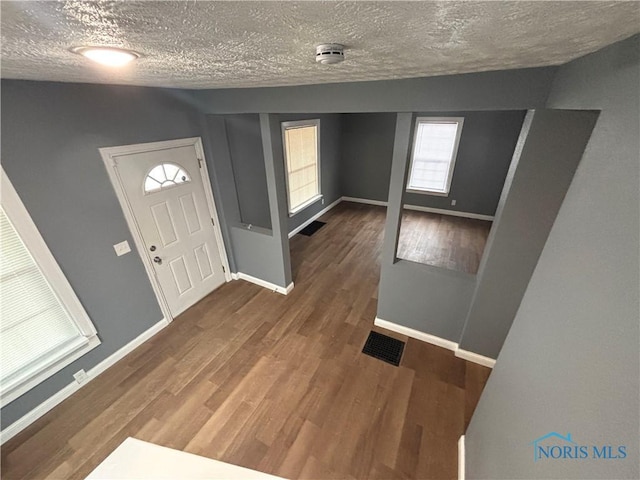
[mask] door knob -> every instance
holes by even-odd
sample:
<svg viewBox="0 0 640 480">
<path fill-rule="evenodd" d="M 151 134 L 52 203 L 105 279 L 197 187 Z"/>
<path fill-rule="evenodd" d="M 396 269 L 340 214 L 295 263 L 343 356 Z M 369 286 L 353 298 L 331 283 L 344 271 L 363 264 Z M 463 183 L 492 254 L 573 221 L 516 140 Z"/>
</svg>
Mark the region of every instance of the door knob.
<svg viewBox="0 0 640 480">
<path fill-rule="evenodd" d="M 153 259 L 154 262 L 158 264 L 162 264 L 162 260 L 159 256 L 155 256 Z"/>
</svg>

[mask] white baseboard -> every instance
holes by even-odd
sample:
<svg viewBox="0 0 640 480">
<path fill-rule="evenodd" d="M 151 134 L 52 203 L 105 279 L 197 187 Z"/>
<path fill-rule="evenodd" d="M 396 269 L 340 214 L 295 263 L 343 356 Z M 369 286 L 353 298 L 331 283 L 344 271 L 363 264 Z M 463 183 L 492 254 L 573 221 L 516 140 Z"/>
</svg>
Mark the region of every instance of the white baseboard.
<svg viewBox="0 0 640 480">
<path fill-rule="evenodd" d="M 407 327 L 387 321 L 378 317 L 376 317 L 374 321 L 374 325 L 379 326 L 388 330 L 435 345 L 453 351 L 457 349 L 458 345 L 457 343 Z"/>
<path fill-rule="evenodd" d="M 315 215 L 293 230 L 288 234 L 288 237 L 291 238 L 307 226 L 320 217 L 339 204 L 343 200 L 342 196 Z"/>
<path fill-rule="evenodd" d="M 413 205 L 404 205 L 404 209 L 408 210 L 419 211 L 438 214 L 489 221 L 494 221 L 494 216 L 460 211 Z M 379 206 L 387 206 L 389 202 L 360 198 L 343 196 L 342 200 L 356 203 L 360 203 Z"/>
<path fill-rule="evenodd" d="M 240 272 L 236 273 L 232 273 L 232 277 L 235 281 L 241 279 L 260 286 L 275 292 L 285 295 L 289 294 L 293 290 L 294 284 L 292 281 L 286 288 L 247 274 Z"/>
<path fill-rule="evenodd" d="M 465 448 L 465 435 L 461 435 L 458 442 L 458 480 L 465 480 L 466 473 L 465 468 L 466 467 L 465 460 L 466 455 Z"/>
<path fill-rule="evenodd" d="M 493 368 L 497 360 L 475 353 L 471 352 L 458 348 L 455 352 L 455 356 L 490 368 Z"/>
<path fill-rule="evenodd" d="M 408 210 L 419 211 L 438 214 L 481 220 L 493 221 L 495 216 L 474 213 L 470 212 L 466 212 L 429 207 L 413 205 L 404 205 L 404 209 Z"/>
<path fill-rule="evenodd" d="M 0 432 L 0 445 L 12 438 L 40 418 L 78 390 L 88 384 L 88 383 L 153 336 L 168 325 L 170 323 L 165 319 L 163 319 L 151 327 L 127 344 L 102 361 L 87 372 L 87 379 L 84 383 L 80 384 L 75 381 L 69 384 L 25 415 Z"/>
<path fill-rule="evenodd" d="M 391 331 L 444 348 L 453 351 L 456 357 L 491 368 L 494 367 L 496 360 L 479 354 L 460 349 L 458 343 L 404 326 L 376 317 L 373 324 Z"/>
<path fill-rule="evenodd" d="M 355 203 L 359 203 L 380 206 L 387 206 L 389 202 L 361 198 L 353 197 L 343 196 L 341 201 L 346 201 Z"/>
</svg>

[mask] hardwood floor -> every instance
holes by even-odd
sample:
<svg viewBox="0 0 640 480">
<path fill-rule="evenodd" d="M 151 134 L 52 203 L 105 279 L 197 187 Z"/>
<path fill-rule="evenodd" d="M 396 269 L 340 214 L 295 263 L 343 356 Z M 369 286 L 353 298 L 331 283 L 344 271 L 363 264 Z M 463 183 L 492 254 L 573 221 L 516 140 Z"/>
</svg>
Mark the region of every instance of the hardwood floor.
<svg viewBox="0 0 640 480">
<path fill-rule="evenodd" d="M 457 442 L 471 416 L 490 370 L 455 357 L 450 351 L 387 332 L 408 342 L 399 368 L 360 353 L 375 316 L 380 254 L 385 208 L 342 203 L 322 218 L 328 223 L 312 237 L 294 236 L 291 247 L 296 286 L 287 297 L 242 281 L 229 282 L 200 302 L 147 342 L 2 447 L 2 475 L 3 479 L 83 478 L 128 436 L 292 479 L 354 478 L 358 479 L 455 478 L 457 474 Z"/>
<path fill-rule="evenodd" d="M 398 258 L 473 274 L 477 272 L 491 226 L 491 221 L 464 218 L 418 211 L 404 210 L 401 227 L 397 254 Z"/>
</svg>

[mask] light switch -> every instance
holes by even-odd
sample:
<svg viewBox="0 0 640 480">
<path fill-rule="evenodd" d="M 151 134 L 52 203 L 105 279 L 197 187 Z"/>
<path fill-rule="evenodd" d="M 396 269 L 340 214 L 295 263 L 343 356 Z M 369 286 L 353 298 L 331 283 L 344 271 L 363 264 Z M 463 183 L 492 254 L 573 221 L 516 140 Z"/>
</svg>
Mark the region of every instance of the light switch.
<svg viewBox="0 0 640 480">
<path fill-rule="evenodd" d="M 117 256 L 121 256 L 131 251 L 128 241 L 124 241 L 119 243 L 113 246 Z"/>
</svg>

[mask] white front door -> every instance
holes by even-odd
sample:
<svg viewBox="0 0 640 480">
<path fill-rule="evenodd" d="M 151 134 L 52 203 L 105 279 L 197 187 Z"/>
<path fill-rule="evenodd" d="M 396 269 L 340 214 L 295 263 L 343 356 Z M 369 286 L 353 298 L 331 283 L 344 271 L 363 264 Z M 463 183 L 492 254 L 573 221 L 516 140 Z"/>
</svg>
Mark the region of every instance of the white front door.
<svg viewBox="0 0 640 480">
<path fill-rule="evenodd" d="M 165 142 L 168 146 L 159 150 L 156 145 L 152 150 L 118 154 L 116 148 L 108 150 L 124 194 L 133 214 L 146 254 L 149 258 L 165 301 L 173 317 L 179 314 L 225 282 L 223 265 L 214 230 L 214 215 L 210 211 L 200 171 L 199 157 L 195 145 L 171 146 L 171 142 Z"/>
</svg>

